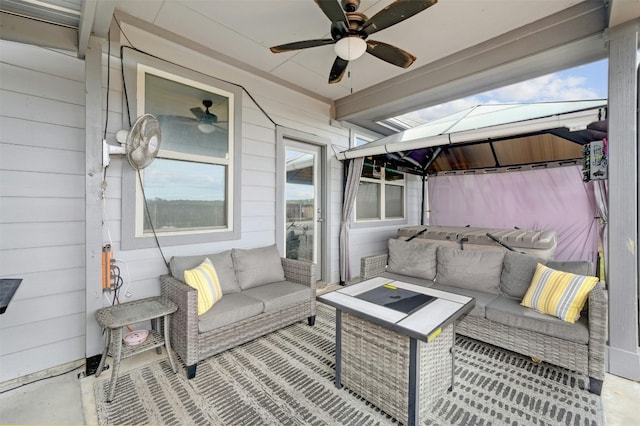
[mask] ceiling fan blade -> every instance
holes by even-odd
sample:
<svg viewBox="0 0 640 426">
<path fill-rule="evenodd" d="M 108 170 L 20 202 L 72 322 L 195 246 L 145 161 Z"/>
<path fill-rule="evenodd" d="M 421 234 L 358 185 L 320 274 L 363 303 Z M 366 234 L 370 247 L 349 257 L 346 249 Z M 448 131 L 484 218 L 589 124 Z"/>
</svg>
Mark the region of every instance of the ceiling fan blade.
<svg viewBox="0 0 640 426">
<path fill-rule="evenodd" d="M 331 39 L 313 39 L 315 40 L 310 40 L 288 43 L 282 45 L 271 47 L 270 50 L 274 53 L 279 53 L 309 48 L 331 44 L 335 43 L 335 40 Z"/>
<path fill-rule="evenodd" d="M 331 70 L 329 80 L 329 84 L 340 82 L 346 70 L 349 61 L 343 59 L 339 57 L 336 57 Z"/>
<path fill-rule="evenodd" d="M 366 21 L 363 26 L 363 31 L 368 35 L 384 29 L 403 21 L 419 13 L 438 2 L 435 0 L 396 0 L 395 2 L 386 7 Z"/>
<path fill-rule="evenodd" d="M 415 61 L 416 57 L 413 55 L 399 48 L 389 44 L 378 41 L 371 40 L 367 40 L 367 52 L 384 61 L 403 68 L 407 68 Z"/>
<path fill-rule="evenodd" d="M 315 0 L 316 4 L 320 7 L 323 12 L 331 21 L 333 23 L 343 22 L 348 29 L 348 20 L 342 7 L 337 0 Z"/>
<path fill-rule="evenodd" d="M 197 119 L 200 120 L 204 114 L 204 111 L 199 107 L 193 107 L 195 108 L 191 108 L 190 110 Z"/>
</svg>

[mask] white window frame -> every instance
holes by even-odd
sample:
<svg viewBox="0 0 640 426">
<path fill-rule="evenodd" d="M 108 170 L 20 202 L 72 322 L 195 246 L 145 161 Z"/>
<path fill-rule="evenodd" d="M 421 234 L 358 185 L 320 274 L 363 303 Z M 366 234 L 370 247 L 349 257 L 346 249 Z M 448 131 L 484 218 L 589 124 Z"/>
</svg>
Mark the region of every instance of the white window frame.
<svg viewBox="0 0 640 426">
<path fill-rule="evenodd" d="M 226 166 L 227 172 L 225 194 L 227 225 L 223 227 L 209 228 L 202 230 L 180 230 L 162 234 L 166 235 L 183 235 L 216 232 L 225 232 L 233 229 L 233 196 L 234 192 L 233 171 L 234 146 L 233 127 L 234 115 L 230 112 L 228 119 L 228 152 L 226 158 L 204 156 L 162 149 L 162 145 L 157 157 L 165 159 Z M 147 75 L 152 75 L 223 96 L 229 99 L 230 110 L 233 104 L 234 94 L 220 89 L 148 66 L 138 64 L 138 103 L 137 107 L 141 115 L 145 113 L 145 102 L 146 98 L 145 87 L 145 80 Z M 144 201 L 140 182 L 136 180 L 136 219 L 135 232 L 136 238 L 152 237 L 153 233 L 144 231 Z M 144 181 L 144 169 L 141 175 Z"/>
<path fill-rule="evenodd" d="M 354 218 L 356 223 L 373 223 L 397 221 L 401 221 L 406 220 L 407 213 L 406 212 L 407 207 L 406 196 L 406 173 L 402 172 L 403 178 L 401 181 L 386 181 L 386 167 L 382 164 L 380 179 L 366 177 L 360 176 L 360 182 L 366 182 L 378 184 L 380 192 L 379 200 L 380 218 L 368 219 L 358 219 L 357 204 L 357 197 L 354 209 Z M 403 187 L 403 217 L 387 217 L 386 212 L 386 192 L 385 190 L 387 185 Z"/>
<path fill-rule="evenodd" d="M 125 65 L 125 81 L 132 119 L 144 114 L 145 100 L 145 75 L 150 74 L 209 92 L 222 95 L 229 99 L 228 150 L 226 158 L 194 155 L 162 149 L 162 144 L 158 157 L 173 160 L 182 160 L 227 166 L 225 194 L 227 226 L 193 230 L 180 230 L 168 233 L 163 232 L 157 235 L 161 246 L 193 244 L 240 239 L 241 234 L 240 225 L 240 199 L 235 192 L 241 185 L 241 156 L 236 153 L 241 153 L 241 110 L 242 88 L 173 64 L 132 51 L 126 58 Z M 151 232 L 144 232 L 144 201 L 140 184 L 136 171 L 126 165 L 126 160 L 123 164 L 122 199 L 122 249 L 126 250 L 152 247 L 156 245 L 155 238 Z M 144 181 L 144 169 L 140 174 Z"/>
</svg>

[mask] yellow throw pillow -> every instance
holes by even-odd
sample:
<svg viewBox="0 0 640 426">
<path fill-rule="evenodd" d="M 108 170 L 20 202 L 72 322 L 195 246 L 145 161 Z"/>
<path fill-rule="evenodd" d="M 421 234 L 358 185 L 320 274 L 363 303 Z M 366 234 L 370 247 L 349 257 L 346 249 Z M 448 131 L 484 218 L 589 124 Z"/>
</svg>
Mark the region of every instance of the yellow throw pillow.
<svg viewBox="0 0 640 426">
<path fill-rule="evenodd" d="M 210 260 L 207 258 L 197 267 L 190 270 L 185 270 L 184 275 L 185 283 L 198 290 L 198 315 L 201 315 L 208 311 L 213 305 L 221 299 L 223 294 L 216 271 Z"/>
<path fill-rule="evenodd" d="M 569 323 L 573 323 L 578 319 L 590 292 L 598 284 L 598 278 L 573 274 L 559 271 L 550 268 L 538 263 L 529 288 L 522 301 L 521 305 L 535 309 L 540 312 L 555 316 Z"/>
</svg>

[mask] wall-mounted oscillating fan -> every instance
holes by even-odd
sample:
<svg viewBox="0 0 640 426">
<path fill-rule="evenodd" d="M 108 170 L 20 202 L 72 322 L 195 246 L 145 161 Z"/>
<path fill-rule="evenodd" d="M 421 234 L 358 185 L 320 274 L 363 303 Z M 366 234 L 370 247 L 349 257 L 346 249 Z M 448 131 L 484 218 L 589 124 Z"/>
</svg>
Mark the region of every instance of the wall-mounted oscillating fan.
<svg viewBox="0 0 640 426">
<path fill-rule="evenodd" d="M 122 145 L 118 146 L 110 145 L 103 141 L 103 167 L 108 166 L 110 161 L 110 154 L 122 154 L 126 156 L 132 168 L 136 170 L 140 170 L 148 166 L 156 157 L 159 151 L 161 142 L 161 134 L 160 125 L 156 117 L 150 114 L 145 114 L 138 118 L 130 130 L 121 130 L 116 133 L 116 140 Z"/>
</svg>

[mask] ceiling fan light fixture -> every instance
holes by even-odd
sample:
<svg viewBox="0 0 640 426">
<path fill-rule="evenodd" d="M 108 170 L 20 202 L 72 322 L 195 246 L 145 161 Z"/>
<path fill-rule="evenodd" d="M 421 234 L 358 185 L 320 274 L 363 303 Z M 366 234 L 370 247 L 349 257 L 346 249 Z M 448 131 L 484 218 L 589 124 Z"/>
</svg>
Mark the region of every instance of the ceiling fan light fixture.
<svg viewBox="0 0 640 426">
<path fill-rule="evenodd" d="M 197 126 L 198 130 L 201 132 L 206 134 L 211 133 L 215 131 L 215 127 L 213 123 L 206 121 L 201 121 Z"/>
<path fill-rule="evenodd" d="M 367 44 L 361 37 L 357 36 L 348 36 L 342 38 L 336 42 L 335 47 L 335 52 L 338 56 L 344 60 L 350 61 L 357 59 L 362 56 L 365 52 L 367 48 Z"/>
</svg>

